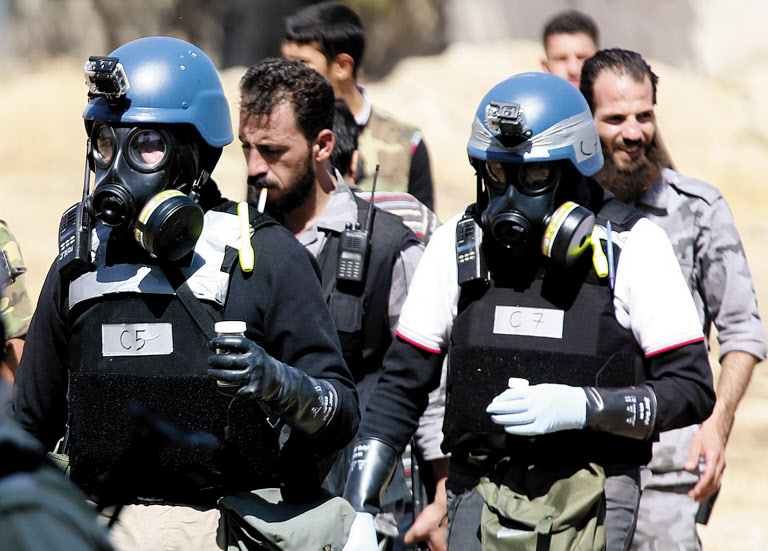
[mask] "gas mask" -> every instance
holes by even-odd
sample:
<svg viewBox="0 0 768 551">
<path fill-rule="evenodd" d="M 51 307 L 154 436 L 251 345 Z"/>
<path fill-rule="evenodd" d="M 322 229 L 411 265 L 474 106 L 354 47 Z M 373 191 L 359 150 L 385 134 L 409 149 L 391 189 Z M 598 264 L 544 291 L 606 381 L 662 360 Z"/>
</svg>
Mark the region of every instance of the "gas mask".
<svg viewBox="0 0 768 551">
<path fill-rule="evenodd" d="M 193 183 L 197 170 L 197 151 L 193 143 L 181 141 L 179 136 L 161 128 L 113 126 L 97 121 L 91 132 L 91 161 L 95 176 L 93 191 L 87 200 L 88 210 L 92 217 L 119 232 L 132 232 L 136 241 L 154 257 L 172 262 L 183 257 L 193 249 L 203 227 L 203 209 L 188 195 L 178 188 L 194 189 Z"/>
<path fill-rule="evenodd" d="M 571 266 L 589 245 L 589 238 L 595 223 L 595 216 L 591 211 L 571 201 L 558 204 L 557 195 L 558 187 L 565 178 L 572 177 L 565 161 L 547 162 L 504 163 L 484 160 L 481 164 L 482 177 L 488 192 L 488 204 L 481 217 L 482 224 L 498 242 L 518 256 L 531 254 L 537 250 L 560 263 Z"/>
</svg>

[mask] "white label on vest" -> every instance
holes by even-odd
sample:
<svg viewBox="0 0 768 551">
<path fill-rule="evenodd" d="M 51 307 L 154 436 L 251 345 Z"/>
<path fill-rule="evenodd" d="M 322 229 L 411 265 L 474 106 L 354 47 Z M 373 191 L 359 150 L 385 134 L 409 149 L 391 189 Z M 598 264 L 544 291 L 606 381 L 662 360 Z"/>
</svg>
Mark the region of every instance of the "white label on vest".
<svg viewBox="0 0 768 551">
<path fill-rule="evenodd" d="M 170 323 L 138 323 L 134 324 L 102 324 L 102 356 L 134 356 L 167 355 L 173 353 L 173 344 L 172 327 Z"/>
<path fill-rule="evenodd" d="M 518 306 L 496 306 L 494 320 L 494 334 L 527 336 L 562 339 L 565 311 L 553 309 L 524 307 Z"/>
</svg>

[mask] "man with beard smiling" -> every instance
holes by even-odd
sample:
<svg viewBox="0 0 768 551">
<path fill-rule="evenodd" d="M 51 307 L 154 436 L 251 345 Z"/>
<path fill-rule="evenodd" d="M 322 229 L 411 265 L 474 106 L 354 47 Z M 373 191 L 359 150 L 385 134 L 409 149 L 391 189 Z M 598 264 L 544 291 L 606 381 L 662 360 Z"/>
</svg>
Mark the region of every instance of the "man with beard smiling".
<svg viewBox="0 0 768 551">
<path fill-rule="evenodd" d="M 602 144 L 605 165 L 595 178 L 619 200 L 631 204 L 664 229 L 669 236 L 694 298 L 706 335 L 713 324 L 718 331 L 721 372 L 714 411 L 703 424 L 663 433 L 654 447 L 652 461 L 648 466 L 652 475 L 643 491 L 637 528 L 632 546 L 633 550 L 673 549 L 698 550 L 701 546 L 696 530 L 696 517 L 700 502 L 709 498 L 720 486 L 725 465 L 725 445 L 734 421 L 735 411 L 746 390 L 755 366 L 766 354 L 766 339 L 746 258 L 732 214 L 721 192 L 708 184 L 666 168 L 664 149 L 657 146 L 657 128 L 654 110 L 658 78 L 640 55 L 631 51 L 613 49 L 600 51 L 584 63 L 581 79 L 581 90 L 591 108 Z"/>
<path fill-rule="evenodd" d="M 335 142 L 333 131 L 335 101 L 332 86 L 322 75 L 300 62 L 286 59 L 266 59 L 249 68 L 240 83 L 241 101 L 239 136 L 248 166 L 248 203 L 257 208 L 262 190 L 267 190 L 266 211 L 287 228 L 318 259 L 326 298 L 335 322 L 345 359 L 352 373 L 363 407 L 374 391 L 380 375 L 384 354 L 389 347 L 410 280 L 423 251 L 423 246 L 417 236 L 395 215 L 379 209 L 374 209 L 369 257 L 361 259 L 369 265 L 360 269 L 362 281 L 353 281 L 341 267 L 340 258 L 347 253 L 343 231 L 358 228 L 365 230 L 370 204 L 357 197 L 330 161 Z M 377 529 L 384 535 L 395 536 L 405 502 L 410 497 L 401 466 L 384 500 L 386 514 L 377 518 Z M 353 448 L 349 446 L 340 455 L 324 484 L 327 489 L 339 496 L 343 493 Z"/>
</svg>

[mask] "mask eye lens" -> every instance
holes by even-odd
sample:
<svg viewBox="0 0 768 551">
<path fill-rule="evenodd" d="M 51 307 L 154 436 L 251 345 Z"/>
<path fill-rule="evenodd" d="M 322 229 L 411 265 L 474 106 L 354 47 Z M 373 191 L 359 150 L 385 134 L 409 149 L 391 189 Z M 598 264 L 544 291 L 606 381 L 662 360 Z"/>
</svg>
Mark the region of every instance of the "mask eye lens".
<svg viewBox="0 0 768 551">
<path fill-rule="evenodd" d="M 128 150 L 128 156 L 137 169 L 150 172 L 159 169 L 164 163 L 167 157 L 168 148 L 166 140 L 160 132 L 154 130 L 146 129 L 137 132 L 131 137 Z"/>
<path fill-rule="evenodd" d="M 554 163 L 542 162 L 524 163 L 520 169 L 518 180 L 521 191 L 532 194 L 545 192 L 553 187 L 560 180 L 560 171 L 558 166 Z"/>
<path fill-rule="evenodd" d="M 489 178 L 498 183 L 504 183 L 505 179 L 504 169 L 502 163 L 488 161 L 490 162 L 486 162 L 486 171 Z"/>
<path fill-rule="evenodd" d="M 486 184 L 490 190 L 497 193 L 501 193 L 506 187 L 506 178 L 504 168 L 502 163 L 498 162 L 486 161 L 485 166 Z"/>
<path fill-rule="evenodd" d="M 93 142 L 93 155 L 95 164 L 100 168 L 105 169 L 111 164 L 114 158 L 115 150 L 115 135 L 113 129 L 107 126 L 102 126 L 96 130 Z"/>
</svg>

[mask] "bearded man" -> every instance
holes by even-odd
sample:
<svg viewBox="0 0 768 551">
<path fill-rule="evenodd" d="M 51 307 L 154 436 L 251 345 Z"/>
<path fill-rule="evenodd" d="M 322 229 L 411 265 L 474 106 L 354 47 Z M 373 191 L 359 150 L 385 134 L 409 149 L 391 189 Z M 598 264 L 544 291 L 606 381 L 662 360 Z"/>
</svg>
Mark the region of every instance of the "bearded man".
<svg viewBox="0 0 768 551">
<path fill-rule="evenodd" d="M 267 194 L 265 210 L 292 232 L 318 260 L 327 301 L 334 319 L 346 362 L 352 372 L 363 407 L 374 391 L 381 372 L 383 358 L 393 339 L 394 329 L 413 274 L 423 252 L 421 240 L 395 215 L 374 207 L 371 227 L 367 227 L 369 204 L 355 195 L 331 160 L 336 139 L 333 132 L 335 101 L 332 86 L 322 75 L 300 62 L 287 59 L 266 59 L 249 68 L 240 83 L 241 103 L 239 136 L 248 166 L 248 202 L 256 208 L 264 189 Z M 401 463 L 386 494 L 382 511 L 375 521 L 380 537 L 395 537 L 410 496 Z M 339 456 L 323 486 L 338 495 L 343 493 L 353 449 L 350 445 Z M 347 250 L 344 231 L 356 228 L 369 231 L 370 254 Z M 437 474 L 447 461 L 431 465 Z"/>
<path fill-rule="evenodd" d="M 634 206 L 668 233 L 691 291 L 706 335 L 713 323 L 718 332 L 721 373 L 716 391 L 717 401 L 712 415 L 702 424 L 663 433 L 653 449 L 653 459 L 648 467 L 652 475 L 643 490 L 637 527 L 632 546 L 633 550 L 673 549 L 700 550 L 701 546 L 696 530 L 697 514 L 701 502 L 709 499 L 720 487 L 725 466 L 725 446 L 734 421 L 735 411 L 748 386 L 754 366 L 766 356 L 766 335 L 759 313 L 753 285 L 741 241 L 733 217 L 725 199 L 717 188 L 669 169 L 665 147 L 659 145 L 655 110 L 658 78 L 640 55 L 627 50 L 611 49 L 598 52 L 583 65 L 580 89 L 590 106 L 602 145 L 604 164 L 595 179 L 620 200 Z"/>
</svg>

